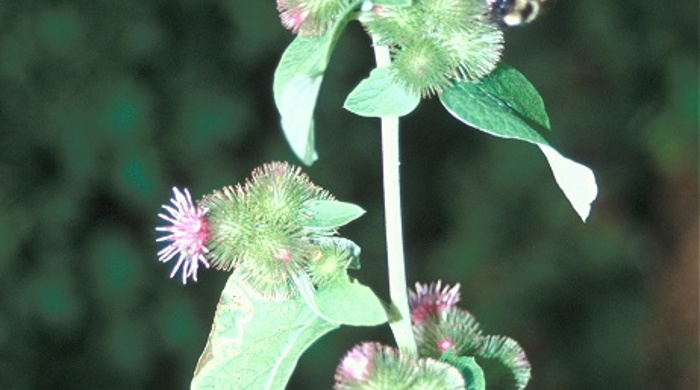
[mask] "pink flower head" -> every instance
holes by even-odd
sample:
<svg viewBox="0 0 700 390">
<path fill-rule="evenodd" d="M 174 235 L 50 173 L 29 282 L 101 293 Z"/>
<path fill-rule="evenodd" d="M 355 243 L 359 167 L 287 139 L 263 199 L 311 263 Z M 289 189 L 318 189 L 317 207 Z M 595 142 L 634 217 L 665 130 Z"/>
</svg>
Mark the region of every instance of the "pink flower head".
<svg viewBox="0 0 700 390">
<path fill-rule="evenodd" d="M 338 384 L 346 384 L 363 382 L 369 377 L 373 358 L 381 347 L 378 343 L 366 342 L 356 346 L 345 355 L 337 368 L 335 378 Z M 340 388 L 338 385 L 336 388 Z"/>
<path fill-rule="evenodd" d="M 445 352 L 451 348 L 454 347 L 454 342 L 448 338 L 444 338 L 446 339 L 442 339 L 437 342 L 437 348 L 440 353 L 444 353 Z"/>
<path fill-rule="evenodd" d="M 182 266 L 182 281 L 184 285 L 190 276 L 196 283 L 197 279 L 197 272 L 200 262 L 209 268 L 205 255 L 208 251 L 206 244 L 209 233 L 208 225 L 204 216 L 206 210 L 198 209 L 193 203 L 189 191 L 185 188 L 183 193 L 173 186 L 174 197 L 170 201 L 172 206 L 166 204 L 162 206 L 169 214 L 161 213 L 157 215 L 171 225 L 156 228 L 157 231 L 169 233 L 165 236 L 161 237 L 155 241 L 166 241 L 170 244 L 158 252 L 158 259 L 162 262 L 167 262 L 177 255 L 179 255 L 176 263 L 170 275 L 171 279 Z"/>
<path fill-rule="evenodd" d="M 300 9 L 292 9 L 282 12 L 280 15 L 280 20 L 284 27 L 290 30 L 295 33 L 298 33 L 302 25 L 309 15 L 308 11 Z"/>
<path fill-rule="evenodd" d="M 440 280 L 437 283 L 425 284 L 416 283 L 416 291 L 409 291 L 409 302 L 412 322 L 416 325 L 421 325 L 429 318 L 440 316 L 451 309 L 459 301 L 460 297 L 459 289 L 460 287 L 459 283 L 450 288 L 449 284 L 442 287 Z"/>
<path fill-rule="evenodd" d="M 305 8 L 306 4 L 303 3 L 299 4 L 293 4 L 297 2 L 292 2 L 285 0 L 277 0 L 277 7 L 280 14 L 280 20 L 284 27 L 296 33 L 298 33 L 302 25 L 306 20 L 309 15 L 309 10 Z"/>
</svg>

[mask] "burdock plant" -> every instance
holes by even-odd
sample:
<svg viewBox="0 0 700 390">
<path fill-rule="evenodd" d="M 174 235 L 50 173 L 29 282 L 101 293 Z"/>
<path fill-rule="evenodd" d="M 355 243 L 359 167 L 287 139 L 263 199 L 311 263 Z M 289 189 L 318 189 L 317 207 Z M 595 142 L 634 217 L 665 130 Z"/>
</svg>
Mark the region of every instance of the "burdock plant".
<svg viewBox="0 0 700 390">
<path fill-rule="evenodd" d="M 308 166 L 317 160 L 313 114 L 320 87 L 335 44 L 349 22 L 358 20 L 372 39 L 377 66 L 348 96 L 343 107 L 360 116 L 381 119 L 385 211 L 390 302 L 386 303 L 348 274 L 348 269 L 359 269 L 360 246 L 338 234 L 341 227 L 363 215 L 362 207 L 335 199 L 329 192 L 313 184 L 299 168 L 280 162 L 265 164 L 240 184 L 224 187 L 193 201 L 188 190 L 174 188 L 171 202 L 159 215 L 166 223 L 157 229 L 166 245 L 157 255 L 161 262 L 174 262 L 170 277 L 180 272 L 183 284 L 190 279 L 196 282 L 199 266 L 231 272 L 217 307 L 208 341 L 196 367 L 191 388 L 202 389 L 283 389 L 302 353 L 321 336 L 343 325 L 374 326 L 389 323 L 396 342 L 395 348 L 368 341 L 360 343 L 341 358 L 335 374 L 336 389 L 523 389 L 528 383 L 531 368 L 522 346 L 508 337 L 486 335 L 473 315 L 459 307 L 459 285 L 419 284 L 409 293 L 405 281 L 399 178 L 398 118 L 414 111 L 422 99 L 438 98 L 449 114 L 473 128 L 498 137 L 526 141 L 539 147 L 550 165 L 556 182 L 584 222 L 598 191 L 592 170 L 561 155 L 546 141 L 551 127 L 540 95 L 521 73 L 500 61 L 504 43 L 502 27 L 531 21 L 545 0 L 516 2 L 493 0 L 277 0 L 282 24 L 298 35 L 283 54 L 274 76 L 273 92 L 283 131 L 293 151 Z"/>
</svg>

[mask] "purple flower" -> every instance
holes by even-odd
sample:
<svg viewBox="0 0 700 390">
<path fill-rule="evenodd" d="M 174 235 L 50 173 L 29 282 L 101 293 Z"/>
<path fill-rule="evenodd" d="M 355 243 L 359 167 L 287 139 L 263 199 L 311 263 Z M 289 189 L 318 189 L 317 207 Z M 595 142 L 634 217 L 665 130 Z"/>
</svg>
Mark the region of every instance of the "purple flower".
<svg viewBox="0 0 700 390">
<path fill-rule="evenodd" d="M 356 346 L 344 356 L 336 370 L 334 390 L 377 389 L 440 389 L 451 390 L 466 389 L 466 385 L 460 371 L 446 363 L 428 358 L 421 358 L 408 354 L 401 354 L 397 349 L 372 342 L 365 342 Z"/>
<path fill-rule="evenodd" d="M 207 210 L 197 208 L 193 203 L 189 192 L 186 188 L 182 193 L 178 188 L 173 187 L 174 196 L 170 201 L 172 206 L 166 204 L 162 206 L 169 214 L 161 213 L 157 215 L 171 224 L 169 225 L 155 228 L 160 232 L 167 232 L 166 236 L 160 237 L 155 241 L 159 242 L 166 241 L 170 244 L 158 252 L 158 259 L 162 262 L 167 262 L 178 255 L 177 261 L 170 275 L 171 279 L 182 267 L 182 283 L 187 284 L 187 279 L 191 277 L 196 283 L 197 273 L 200 261 L 206 268 L 210 266 L 205 257 L 208 252 L 206 245 L 209 234 L 209 228 L 204 215 Z"/>
<path fill-rule="evenodd" d="M 448 285 L 442 286 L 442 281 L 435 283 L 431 283 L 430 285 L 417 283 L 415 291 L 409 291 L 409 303 L 412 322 L 416 325 L 421 325 L 430 318 L 434 318 L 439 317 L 454 307 L 460 298 L 459 287 L 459 283 L 451 287 Z"/>
<path fill-rule="evenodd" d="M 342 389 L 344 384 L 355 383 L 364 381 L 369 377 L 372 364 L 372 360 L 379 350 L 383 347 L 376 343 L 366 342 L 356 346 L 345 355 L 342 360 L 336 371 L 335 378 L 338 384 L 335 389 Z"/>
<path fill-rule="evenodd" d="M 289 1 L 283 0 L 278 0 L 277 3 L 281 21 L 284 27 L 295 33 L 298 33 L 302 25 L 309 15 L 309 10 L 304 8 L 303 6 L 293 6 Z"/>
</svg>

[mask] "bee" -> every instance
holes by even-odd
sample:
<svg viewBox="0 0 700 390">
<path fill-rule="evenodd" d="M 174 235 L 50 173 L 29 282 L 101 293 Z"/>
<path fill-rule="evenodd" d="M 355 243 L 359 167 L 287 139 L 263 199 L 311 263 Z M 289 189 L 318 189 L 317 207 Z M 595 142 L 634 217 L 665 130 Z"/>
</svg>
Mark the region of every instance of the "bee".
<svg viewBox="0 0 700 390">
<path fill-rule="evenodd" d="M 531 22 L 552 6 L 555 0 L 485 0 L 490 10 L 490 16 L 496 23 L 505 28 L 523 25 Z"/>
</svg>

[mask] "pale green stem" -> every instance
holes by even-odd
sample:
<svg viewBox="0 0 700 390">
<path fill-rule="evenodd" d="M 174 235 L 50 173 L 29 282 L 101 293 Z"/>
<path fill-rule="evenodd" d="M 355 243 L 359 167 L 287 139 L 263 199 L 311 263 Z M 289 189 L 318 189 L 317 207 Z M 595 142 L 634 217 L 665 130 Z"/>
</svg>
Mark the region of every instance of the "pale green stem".
<svg viewBox="0 0 700 390">
<path fill-rule="evenodd" d="M 402 353 L 417 355 L 417 348 L 413 334 L 408 303 L 402 228 L 400 189 L 399 130 L 399 117 L 381 117 L 384 195 L 387 253 L 387 258 L 391 300 L 401 314 L 401 319 L 390 324 L 395 340 Z M 374 50 L 377 67 L 388 67 L 391 62 L 389 51 L 387 47 L 377 45 L 375 39 Z"/>
</svg>

